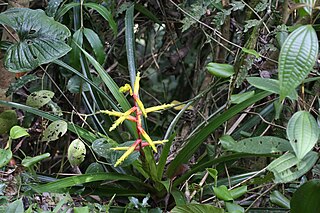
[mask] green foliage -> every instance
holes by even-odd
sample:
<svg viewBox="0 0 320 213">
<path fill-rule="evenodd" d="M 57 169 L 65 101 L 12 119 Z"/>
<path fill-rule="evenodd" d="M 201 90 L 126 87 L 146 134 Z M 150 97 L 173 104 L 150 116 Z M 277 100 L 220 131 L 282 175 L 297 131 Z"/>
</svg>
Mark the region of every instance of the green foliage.
<svg viewBox="0 0 320 213">
<path fill-rule="evenodd" d="M 31 93 L 28 97 L 26 103 L 26 105 L 37 108 L 40 108 L 49 103 L 54 96 L 54 92 L 47 90 L 42 90 Z"/>
<path fill-rule="evenodd" d="M 79 139 L 74 139 L 69 146 L 68 151 L 68 159 L 71 165 L 74 166 L 78 166 L 85 160 L 86 150 L 85 144 Z"/>
<path fill-rule="evenodd" d="M 244 139 L 237 142 L 230 136 L 229 135 L 225 135 L 221 137 L 220 138 L 220 142 L 223 147 L 224 148 L 230 151 L 238 152 L 242 153 L 259 154 L 267 154 L 272 153 L 285 152 L 293 149 L 290 145 L 289 141 L 286 140 L 281 138 L 270 136 L 265 136 L 253 137 Z"/>
<path fill-rule="evenodd" d="M 4 65 L 9 71 L 16 72 L 21 72 L 33 70 L 40 65 L 51 62 L 59 58 L 68 53 L 72 49 L 64 41 L 70 36 L 70 32 L 67 27 L 51 19 L 41 10 L 32 10 L 24 8 L 20 8 L 18 9 L 10 9 L 0 14 L 0 23 L 8 26 L 14 29 L 19 36 L 19 41 L 16 43 L 11 45 L 6 52 Z"/>
<path fill-rule="evenodd" d="M 273 191 L 270 195 L 270 201 L 275 204 L 283 208 L 290 209 L 290 200 L 278 191 L 277 190 Z"/>
<path fill-rule="evenodd" d="M 47 142 L 54 141 L 58 139 L 64 135 L 67 131 L 67 124 L 65 121 L 61 120 L 58 120 L 53 122 L 44 130 L 42 140 L 40 141 L 45 141 Z"/>
<path fill-rule="evenodd" d="M 218 77 L 224 78 L 228 78 L 234 74 L 234 69 L 232 65 L 226 64 L 222 64 L 210 62 L 211 63 L 208 63 L 207 67 L 206 67 L 210 74 L 211 74 Z"/>
<path fill-rule="evenodd" d="M 7 165 L 10 161 L 12 157 L 12 151 L 9 149 L 0 149 L 0 157 L 1 155 L 0 162 L 0 168 L 1 168 Z"/>
<path fill-rule="evenodd" d="M 45 159 L 50 157 L 50 153 L 45 153 L 43 154 L 38 156 L 32 157 L 28 157 L 28 156 L 24 159 L 23 159 L 21 163 L 24 167 L 29 168 L 30 168 L 39 162 Z"/>
<path fill-rule="evenodd" d="M 267 0 L 255 1 L 186 1 L 177 5 L 174 0 L 167 4 L 154 4 L 150 1 L 135 3 L 108 1 L 69 1 L 50 0 L 46 10 L 18 9 L 8 10 L 0 14 L 0 23 L 12 27 L 20 39 L 14 43 L 2 42 L 0 46 L 6 51 L 5 66 L 15 72 L 35 70 L 13 82 L 6 93 L 12 97 L 12 102 L 0 100 L 1 105 L 15 108 L 17 112 L 13 111 L 0 114 L 0 133 L 10 133 L 8 142 L 0 151 L 0 166 L 5 173 L 11 175 L 12 165 L 25 167 L 24 171 L 15 173 L 14 178 L 3 176 L 0 191 L 5 197 L 0 197 L 0 206 L 3 202 L 12 203 L 0 209 L 20 207 L 19 213 L 25 210 L 19 195 L 23 194 L 27 201 L 50 194 L 61 198 L 54 201 L 51 211 L 100 212 L 162 212 L 215 212 L 286 211 L 291 207 L 292 211 L 300 212 L 303 204 L 299 205 L 300 200 L 317 209 L 317 194 L 303 185 L 294 193 L 299 184 L 318 176 L 315 164 L 319 158 L 318 153 L 319 126 L 313 115 L 318 113 L 319 82 L 317 77 L 306 79 L 314 68 L 318 50 L 318 39 L 316 35 L 318 18 L 314 1 L 298 1 L 307 5 L 290 3 L 276 7 Z M 122 115 L 131 109 L 132 103 L 119 89 L 119 85 L 130 84 L 134 88 L 137 71 L 141 72 L 140 93 L 134 92 L 134 112 L 128 116 Z M 152 106 L 171 102 L 173 107 L 167 111 L 151 114 L 140 120 L 138 107 L 147 109 Z M 142 139 L 141 135 L 164 142 L 163 147 L 152 147 L 155 152 Z M 11 185 L 19 186 L 18 194 L 7 195 Z M 28 208 L 27 212 L 42 211 L 40 206 L 35 203 Z M 72 175 L 70 165 L 85 174 Z M 61 193 L 70 193 L 78 202 L 73 202 L 70 195 L 62 197 Z M 114 123 L 118 128 L 111 132 L 107 131 Z M 300 197 L 309 193 L 314 197 L 305 199 Z M 47 66 L 37 70 L 38 65 L 52 63 Z M 60 177 L 67 172 L 71 177 Z M 122 119 L 114 121 L 112 115 Z M 123 118 L 128 119 L 120 126 Z M 293 199 L 288 200 L 293 191 Z"/>
<path fill-rule="evenodd" d="M 301 186 L 298 189 L 293 195 L 293 196 L 290 202 L 291 209 L 290 212 L 295 213 L 302 212 L 309 213 L 313 213 L 317 212 L 320 207 L 319 198 L 320 200 L 320 181 L 318 180 L 312 180 L 305 183 Z"/>
<path fill-rule="evenodd" d="M 248 77 L 247 80 L 250 84 L 259 89 L 260 89 L 271 92 L 276 94 L 280 94 L 280 85 L 278 80 L 274 79 L 263 78 L 257 77 Z M 286 96 L 292 100 L 296 100 L 298 99 L 298 95 L 296 91 L 297 90 L 293 90 Z"/>
<path fill-rule="evenodd" d="M 311 25 L 306 25 L 298 28 L 291 33 L 287 38 L 282 46 L 279 58 L 279 72 L 280 94 L 280 100 L 282 100 L 296 88 L 306 77 L 311 71 L 318 53 L 318 40 L 317 35 L 315 31 Z"/>
<path fill-rule="evenodd" d="M 18 123 L 18 121 L 16 113 L 14 110 L 7 110 L 0 113 L 0 134 L 3 134 L 8 133 L 11 128 Z"/>
<path fill-rule="evenodd" d="M 19 199 L 8 205 L 5 211 L 5 213 L 19 213 L 24 212 L 24 210 L 22 198 L 20 199 Z"/>
<path fill-rule="evenodd" d="M 34 75 L 30 74 L 31 75 L 26 75 L 21 77 L 14 82 L 11 83 L 6 93 L 6 96 L 10 96 L 11 95 L 19 89 L 26 85 L 28 83 L 39 79 L 40 78 Z"/>
<path fill-rule="evenodd" d="M 267 169 L 273 172 L 274 176 L 274 182 L 277 183 L 285 183 L 298 179 L 312 168 L 318 159 L 318 154 L 315 152 L 311 151 L 302 159 L 298 159 L 295 155 L 291 153 L 287 153 L 278 158 L 268 165 Z"/>
<path fill-rule="evenodd" d="M 224 210 L 213 206 L 212 205 L 196 204 L 189 204 L 185 205 L 177 206 L 170 211 L 173 213 L 182 213 L 186 212 L 203 213 L 209 212 L 216 213 L 224 213 Z"/>
<path fill-rule="evenodd" d="M 311 151 L 314 146 L 317 142 L 319 138 L 319 127 L 316 121 L 312 115 L 308 112 L 304 111 L 299 111 L 294 114 L 289 121 L 287 129 L 287 135 L 291 145 L 298 159 L 302 159 L 309 151 Z"/>
</svg>

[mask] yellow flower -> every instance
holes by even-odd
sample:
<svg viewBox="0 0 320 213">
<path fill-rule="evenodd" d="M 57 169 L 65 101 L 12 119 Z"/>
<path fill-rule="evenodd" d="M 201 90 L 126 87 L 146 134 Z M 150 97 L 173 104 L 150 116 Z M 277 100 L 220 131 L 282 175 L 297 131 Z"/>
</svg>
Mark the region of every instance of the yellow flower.
<svg viewBox="0 0 320 213">
<path fill-rule="evenodd" d="M 132 145 L 134 146 L 129 147 L 127 151 L 118 159 L 114 166 L 116 167 L 122 163 L 123 163 L 123 161 L 127 158 L 128 158 L 129 155 L 135 150 L 136 146 Z"/>
</svg>

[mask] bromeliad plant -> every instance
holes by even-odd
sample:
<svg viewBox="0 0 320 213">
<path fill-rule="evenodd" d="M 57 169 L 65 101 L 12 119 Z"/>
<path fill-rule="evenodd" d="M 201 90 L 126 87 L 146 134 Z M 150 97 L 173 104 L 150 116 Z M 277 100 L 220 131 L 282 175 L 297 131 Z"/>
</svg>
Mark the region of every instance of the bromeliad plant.
<svg viewBox="0 0 320 213">
<path fill-rule="evenodd" d="M 166 143 L 168 140 L 153 141 L 144 129 L 142 123 L 141 116 L 147 117 L 147 113 L 163 110 L 174 106 L 174 104 L 166 104 L 145 108 L 142 102 L 139 97 L 140 79 L 140 72 L 138 72 L 134 82 L 134 86 L 133 91 L 129 84 L 125 84 L 124 86 L 120 87 L 119 91 L 123 93 L 128 92 L 133 98 L 134 102 L 134 106 L 125 112 L 121 112 L 105 110 L 99 112 L 118 117 L 118 118 L 110 128 L 109 131 L 112 131 L 126 120 L 128 120 L 136 123 L 136 128 L 138 135 L 138 137 L 133 144 L 129 147 L 118 147 L 112 148 L 113 150 L 122 151 L 126 150 L 124 154 L 118 159 L 114 166 L 116 167 L 120 165 L 126 158 L 136 150 L 143 154 L 142 147 L 150 146 L 153 150 L 153 151 L 157 153 L 156 145 Z M 143 138 L 147 141 L 145 142 L 141 139 Z M 134 112 L 135 116 L 132 115 Z"/>
</svg>

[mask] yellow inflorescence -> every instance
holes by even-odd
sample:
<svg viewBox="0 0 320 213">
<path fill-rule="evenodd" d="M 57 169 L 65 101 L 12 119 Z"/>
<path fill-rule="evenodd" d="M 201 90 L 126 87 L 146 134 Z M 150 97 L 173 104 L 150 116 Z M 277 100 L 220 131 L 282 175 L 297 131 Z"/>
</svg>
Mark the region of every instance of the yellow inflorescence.
<svg viewBox="0 0 320 213">
<path fill-rule="evenodd" d="M 154 152 L 157 152 L 156 145 L 165 143 L 168 140 L 157 141 L 153 141 L 143 128 L 142 129 L 141 122 L 141 114 L 146 118 L 148 113 L 162 110 L 167 109 L 174 106 L 174 104 L 167 104 L 146 108 L 144 106 L 142 102 L 139 98 L 139 93 L 140 81 L 141 77 L 140 76 L 140 72 L 138 72 L 135 81 L 133 91 L 130 85 L 126 84 L 118 89 L 119 91 L 124 93 L 129 91 L 130 94 L 133 98 L 137 106 L 133 107 L 124 113 L 115 111 L 102 110 L 99 112 L 107 114 L 111 116 L 119 117 L 110 128 L 109 131 L 113 130 L 122 123 L 126 120 L 130 120 L 136 122 L 138 131 L 147 142 L 148 143 L 142 142 L 141 138 L 137 139 L 133 145 L 129 147 L 118 147 L 112 148 L 112 150 L 125 151 L 125 152 L 117 161 L 114 166 L 118 166 L 135 150 L 137 146 L 142 147 L 147 146 L 151 146 Z M 135 113 L 135 118 L 130 114 Z"/>
</svg>

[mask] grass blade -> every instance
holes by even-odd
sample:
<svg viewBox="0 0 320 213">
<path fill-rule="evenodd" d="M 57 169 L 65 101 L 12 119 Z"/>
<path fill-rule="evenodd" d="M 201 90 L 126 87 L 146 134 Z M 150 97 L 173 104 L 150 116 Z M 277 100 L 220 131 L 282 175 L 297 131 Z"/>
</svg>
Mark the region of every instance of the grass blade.
<svg viewBox="0 0 320 213">
<path fill-rule="evenodd" d="M 69 177 L 65 178 L 49 183 L 37 186 L 32 187 L 32 189 L 38 193 L 48 192 L 52 192 L 81 184 L 88 183 L 96 181 L 113 181 L 118 180 L 116 181 L 122 180 L 135 182 L 139 182 L 141 181 L 137 178 L 126 174 L 108 173 L 96 173 L 92 174 L 87 174 Z"/>
</svg>

